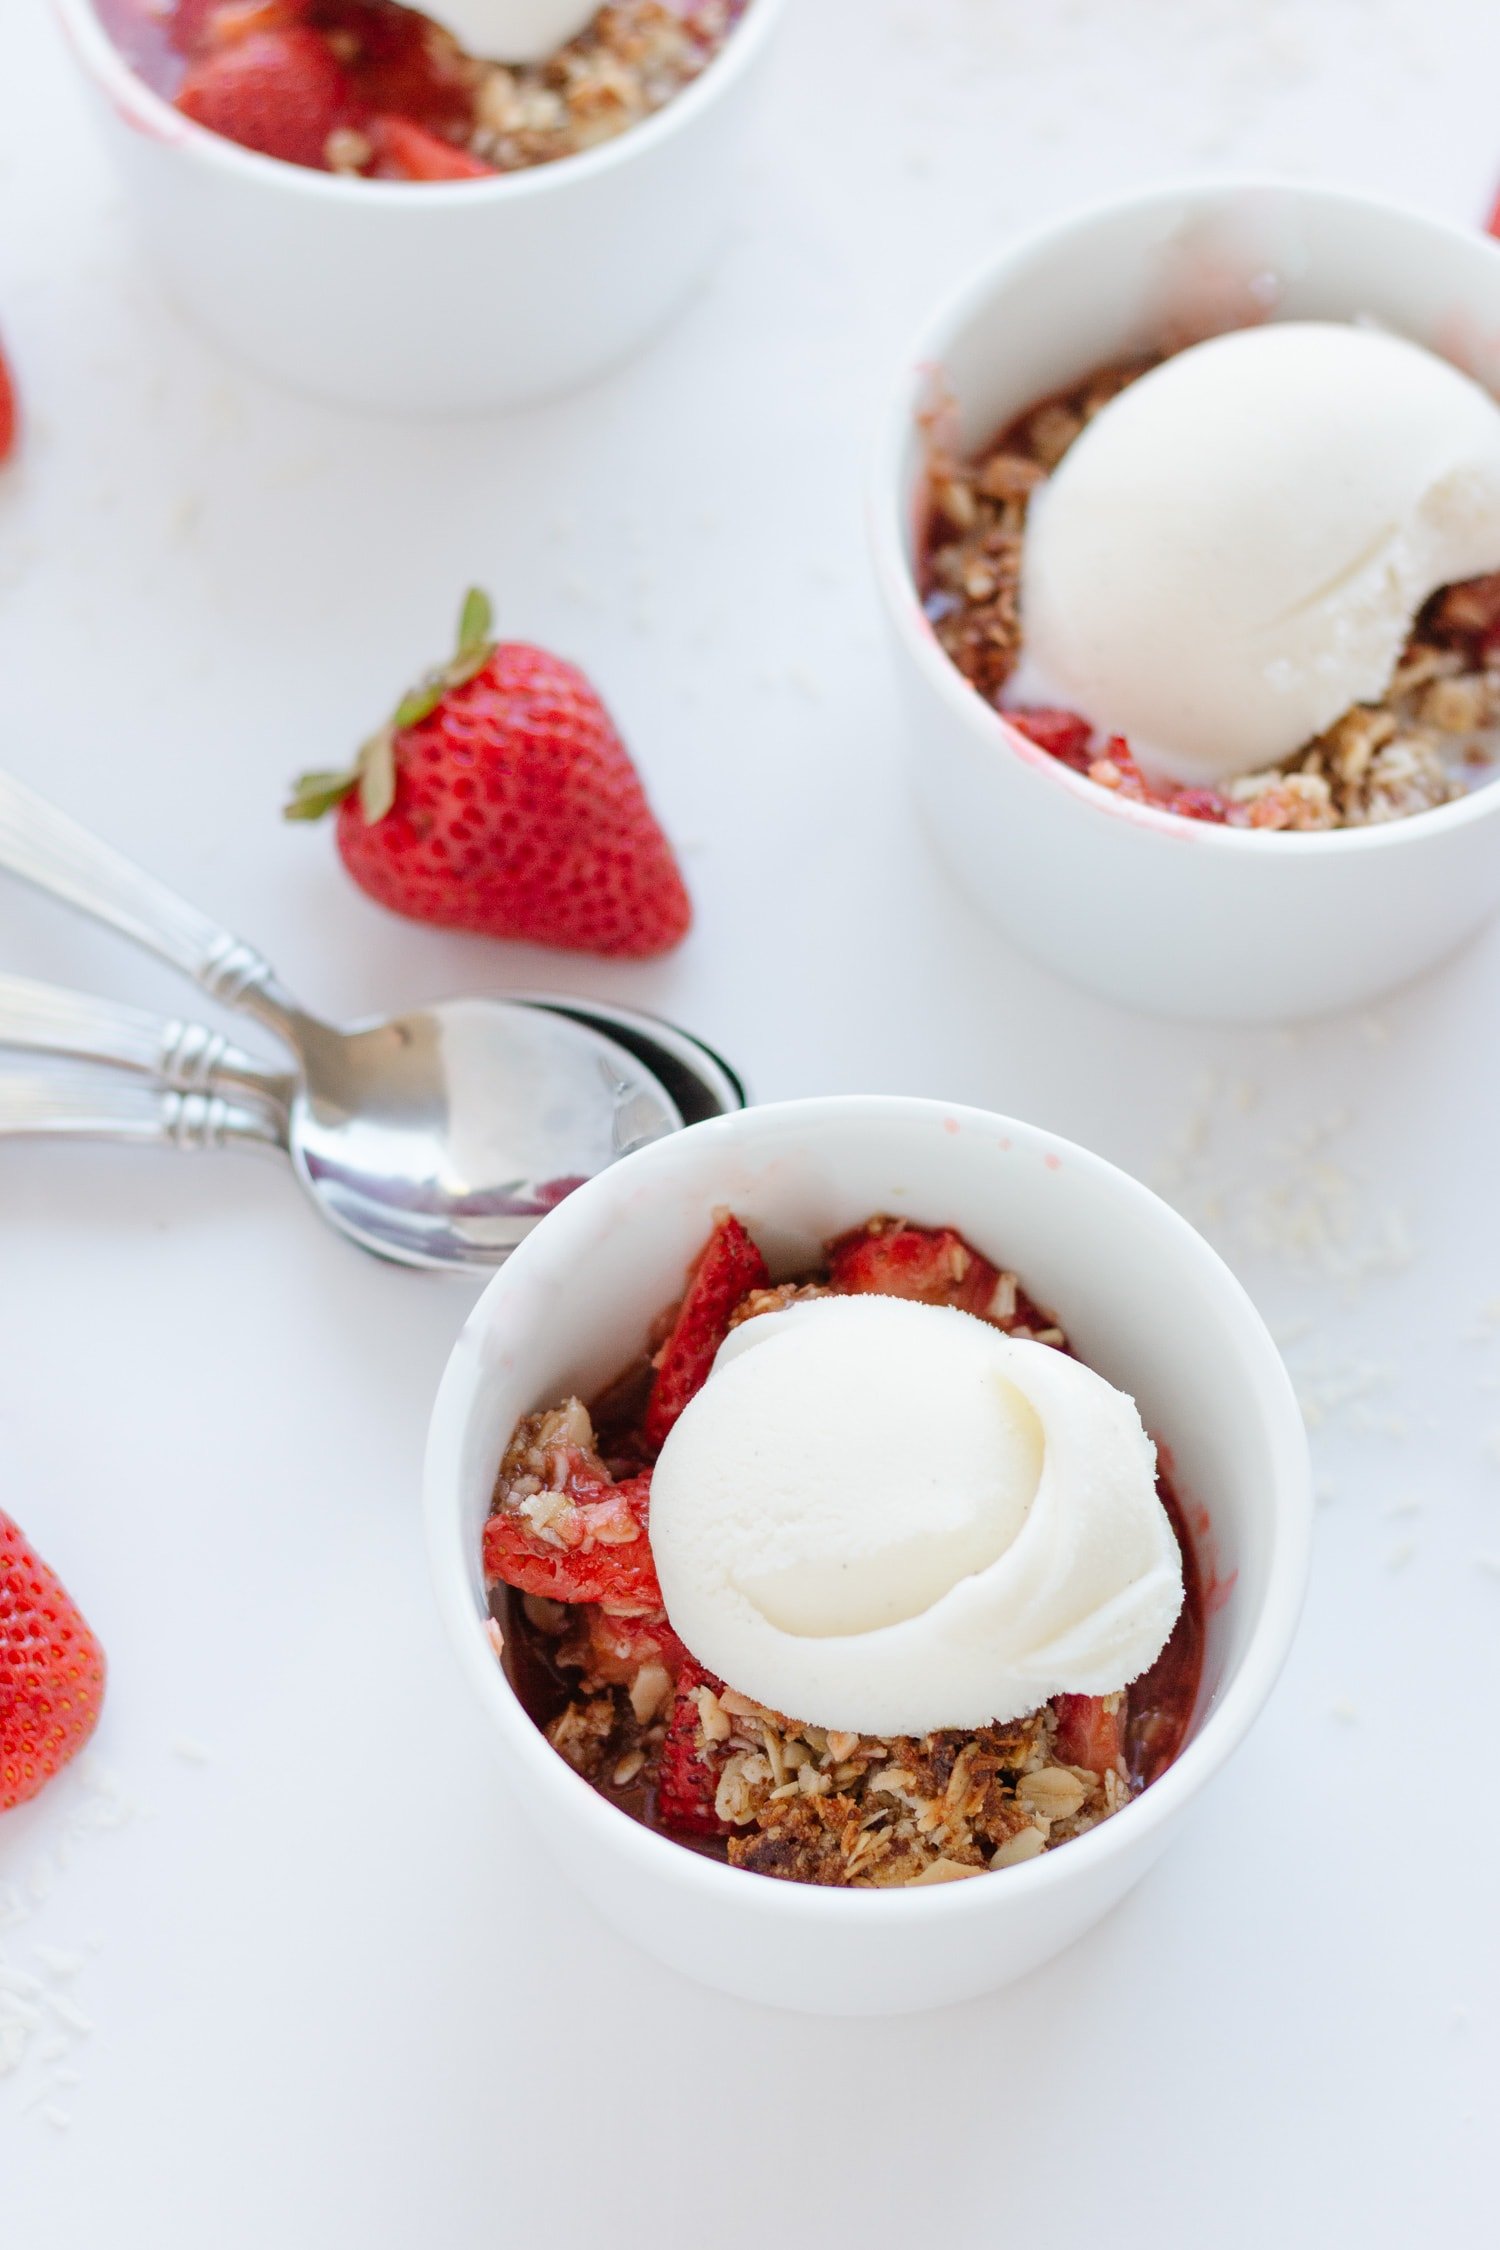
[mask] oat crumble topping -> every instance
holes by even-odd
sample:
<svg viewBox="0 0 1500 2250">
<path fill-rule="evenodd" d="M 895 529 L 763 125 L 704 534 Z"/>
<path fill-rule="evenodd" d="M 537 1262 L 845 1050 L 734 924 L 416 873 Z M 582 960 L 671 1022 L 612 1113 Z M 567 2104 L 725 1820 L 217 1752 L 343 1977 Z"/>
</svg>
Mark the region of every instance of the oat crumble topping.
<svg viewBox="0 0 1500 2250">
<path fill-rule="evenodd" d="M 888 1739 L 842 1734 L 796 1723 L 726 1688 L 693 1687 L 692 1750 L 714 1778 L 714 1811 L 735 1830 L 726 1844 L 730 1864 L 782 1878 L 832 1887 L 895 1887 L 963 1877 L 1010 1865 L 1086 1832 L 1127 1802 L 1132 1790 L 1122 1759 L 1101 1774 L 1059 1760 L 1055 1747 L 1059 1721 L 1051 1706 L 1009 1726 Z M 546 1731 L 553 1745 L 594 1785 L 611 1791 L 630 1786 L 666 1735 L 657 1716 L 643 1728 L 621 1689 L 576 1697 Z M 1106 1699 L 1116 1715 L 1125 1698 Z"/>
<path fill-rule="evenodd" d="M 714 60 L 744 11 L 745 0 L 698 0 L 689 10 L 664 4 L 662 0 L 613 0 L 575 40 L 541 63 L 517 66 L 475 63 L 474 123 L 468 144 L 472 153 L 502 172 L 528 168 L 582 152 L 618 136 L 673 100 Z"/>
</svg>

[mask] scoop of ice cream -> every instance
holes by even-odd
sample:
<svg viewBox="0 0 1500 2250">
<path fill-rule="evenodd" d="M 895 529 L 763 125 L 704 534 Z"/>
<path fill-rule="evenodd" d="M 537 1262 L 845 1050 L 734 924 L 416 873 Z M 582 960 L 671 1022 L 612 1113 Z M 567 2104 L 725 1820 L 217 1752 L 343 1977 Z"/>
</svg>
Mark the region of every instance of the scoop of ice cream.
<svg viewBox="0 0 1500 2250">
<path fill-rule="evenodd" d="M 1500 408 L 1482 388 L 1431 352 L 1398 337 L 1349 325 L 1286 322 L 1221 336 L 1172 357 L 1117 395 L 1092 421 L 1032 503 L 1020 588 L 1027 700 L 1060 702 L 1127 740 L 1142 762 L 1184 782 L 1219 780 L 1282 761 L 1358 702 L 1378 700 L 1387 688 L 1419 607 L 1441 585 L 1500 569 Z"/>
<path fill-rule="evenodd" d="M 545 59 L 579 34 L 597 13 L 602 0 L 430 0 L 422 0 L 423 12 L 450 31 L 470 54 L 483 60 L 522 64 Z"/>
<path fill-rule="evenodd" d="M 744 1323 L 722 1347 L 708 1382 L 672 1429 L 652 1477 L 651 1538 L 670 1621 L 695 1656 L 735 1688 L 802 1722 L 888 1736 L 1017 1719 L 1061 1692 L 1111 1694 L 1147 1670 L 1164 1645 L 1183 1599 L 1180 1551 L 1155 1489 L 1155 1452 L 1130 1398 L 1050 1346 L 1013 1340 L 964 1312 L 863 1295 L 812 1300 Z"/>
</svg>

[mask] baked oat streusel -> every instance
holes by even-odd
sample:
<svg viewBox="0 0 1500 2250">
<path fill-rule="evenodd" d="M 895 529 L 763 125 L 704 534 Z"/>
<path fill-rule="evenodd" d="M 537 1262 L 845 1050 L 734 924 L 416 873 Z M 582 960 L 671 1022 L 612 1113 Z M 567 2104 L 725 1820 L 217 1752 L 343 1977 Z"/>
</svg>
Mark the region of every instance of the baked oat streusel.
<svg viewBox="0 0 1500 2250">
<path fill-rule="evenodd" d="M 700 0 L 688 10 L 655 0 L 612 0 L 578 38 L 544 63 L 522 67 L 480 65 L 474 93 L 474 125 L 468 141 L 472 152 L 501 172 L 555 161 L 612 140 L 670 102 L 700 74 L 720 51 L 743 11 L 745 0 Z"/>
</svg>

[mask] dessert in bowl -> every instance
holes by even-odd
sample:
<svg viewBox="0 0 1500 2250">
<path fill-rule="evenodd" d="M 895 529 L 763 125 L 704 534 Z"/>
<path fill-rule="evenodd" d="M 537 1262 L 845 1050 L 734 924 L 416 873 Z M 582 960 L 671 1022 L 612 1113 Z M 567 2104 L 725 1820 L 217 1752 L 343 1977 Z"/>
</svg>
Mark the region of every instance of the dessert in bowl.
<svg viewBox="0 0 1500 2250">
<path fill-rule="evenodd" d="M 918 738 L 917 783 L 936 834 L 977 896 L 1031 952 L 1112 997 L 1171 1012 L 1252 1020 L 1311 1014 L 1368 998 L 1429 966 L 1480 925 L 1500 899 L 1500 798 L 1490 784 L 1500 739 L 1500 409 L 1494 402 L 1500 251 L 1487 240 L 1355 194 L 1251 181 L 1162 189 L 1070 219 L 1008 252 L 946 310 L 914 356 L 878 466 L 876 556 Z"/>
<path fill-rule="evenodd" d="M 625 1163 L 548 1219 L 486 1294 L 455 1351 L 435 1412 L 428 1462 L 429 1528 L 441 1605 L 507 1765 L 546 1837 L 606 1916 L 675 1966 L 734 1992 L 816 2010 L 883 2012 L 939 2004 L 1006 1982 L 1070 1941 L 1143 1873 L 1176 1816 L 1242 1735 L 1276 1675 L 1299 1605 L 1306 1544 L 1306 1448 L 1283 1368 L 1249 1303 L 1206 1244 L 1146 1191 L 1083 1151 L 987 1113 L 874 1097 L 781 1105 L 693 1131 Z"/>
<path fill-rule="evenodd" d="M 561 160 L 615 140 L 667 105 L 714 62 L 738 24 L 748 0 L 628 0 L 581 8 L 509 0 L 434 0 L 428 11 L 386 0 L 97 0 L 99 18 L 140 77 L 184 116 L 238 144 L 283 161 L 350 176 L 411 182 L 480 180 Z"/>
<path fill-rule="evenodd" d="M 555 49 L 507 58 L 472 49 L 490 13 L 475 0 L 435 0 L 430 16 L 384 0 L 181 0 L 158 12 L 136 0 L 55 0 L 144 237 L 174 294 L 226 348 L 295 386 L 344 403 L 408 412 L 466 412 L 516 406 L 581 384 L 629 354 L 666 322 L 707 266 L 727 226 L 752 90 L 787 0 L 631 0 L 598 10 Z M 582 12 L 504 0 L 494 15 L 567 32 Z"/>
</svg>

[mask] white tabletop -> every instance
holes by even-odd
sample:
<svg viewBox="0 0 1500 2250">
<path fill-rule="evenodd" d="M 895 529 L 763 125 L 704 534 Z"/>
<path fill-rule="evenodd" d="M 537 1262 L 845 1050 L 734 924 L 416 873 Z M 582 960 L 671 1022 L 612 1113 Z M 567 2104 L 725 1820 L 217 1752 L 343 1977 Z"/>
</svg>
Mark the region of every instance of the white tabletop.
<svg viewBox="0 0 1500 2250">
<path fill-rule="evenodd" d="M 261 944 L 311 1004 L 349 1015 L 448 990 L 547 984 L 655 1005 L 711 1033 L 765 1095 L 901 1088 L 1014 1109 L 1164 1184 L 1223 1246 L 1284 1338 L 1311 1410 L 1323 1489 L 1313 1591 L 1298 1650 L 1264 1722 L 1146 1887 L 1087 1941 L 1007 1995 L 931 2017 L 852 2024 L 781 2017 L 686 1986 L 609 1934 L 559 1885 L 493 1777 L 485 1732 L 435 1628 L 416 1492 L 426 1409 L 470 1291 L 377 1267 L 324 1232 L 282 1172 L 254 1159 L 15 1147 L 1 1157 L 0 1492 L 101 1630 L 113 1675 L 95 1752 L 29 1809 L 0 1821 L 0 1942 L 12 2001 L 37 1976 L 41 2023 L 0 2085 L 0 2236 L 8 2250 L 283 2250 L 809 2244 L 1395 2246 L 1493 2240 L 1490 2140 L 1500 2067 L 1492 1660 L 1500 1627 L 1500 1280 L 1494 1188 L 1500 935 L 1369 1018 L 1253 1035 L 1157 1025 L 1080 997 L 1018 959 L 960 899 L 910 820 L 860 512 L 871 423 L 904 340 L 938 291 L 1019 224 L 1175 168 L 1272 167 L 1361 183 L 1463 219 L 1479 216 L 1500 165 L 1500 13 L 1467 0 L 803 0 L 774 73 L 736 241 L 710 288 L 651 355 L 587 395 L 503 423 L 397 427 L 304 405 L 223 363 L 166 308 L 138 259 L 41 0 L 0 8 L 0 315 L 30 409 L 25 460 L 0 489 L 0 672 L 6 763 Z M 329 835 L 277 820 L 288 776 L 338 759 L 443 640 L 468 579 L 492 586 L 504 626 L 581 659 L 614 705 L 684 853 L 700 909 L 694 939 L 659 967 L 609 967 L 411 929 L 368 905 L 341 874 Z M 176 997 L 149 964 L 28 895 L 0 888 L 0 962 L 146 1002 Z"/>
</svg>

